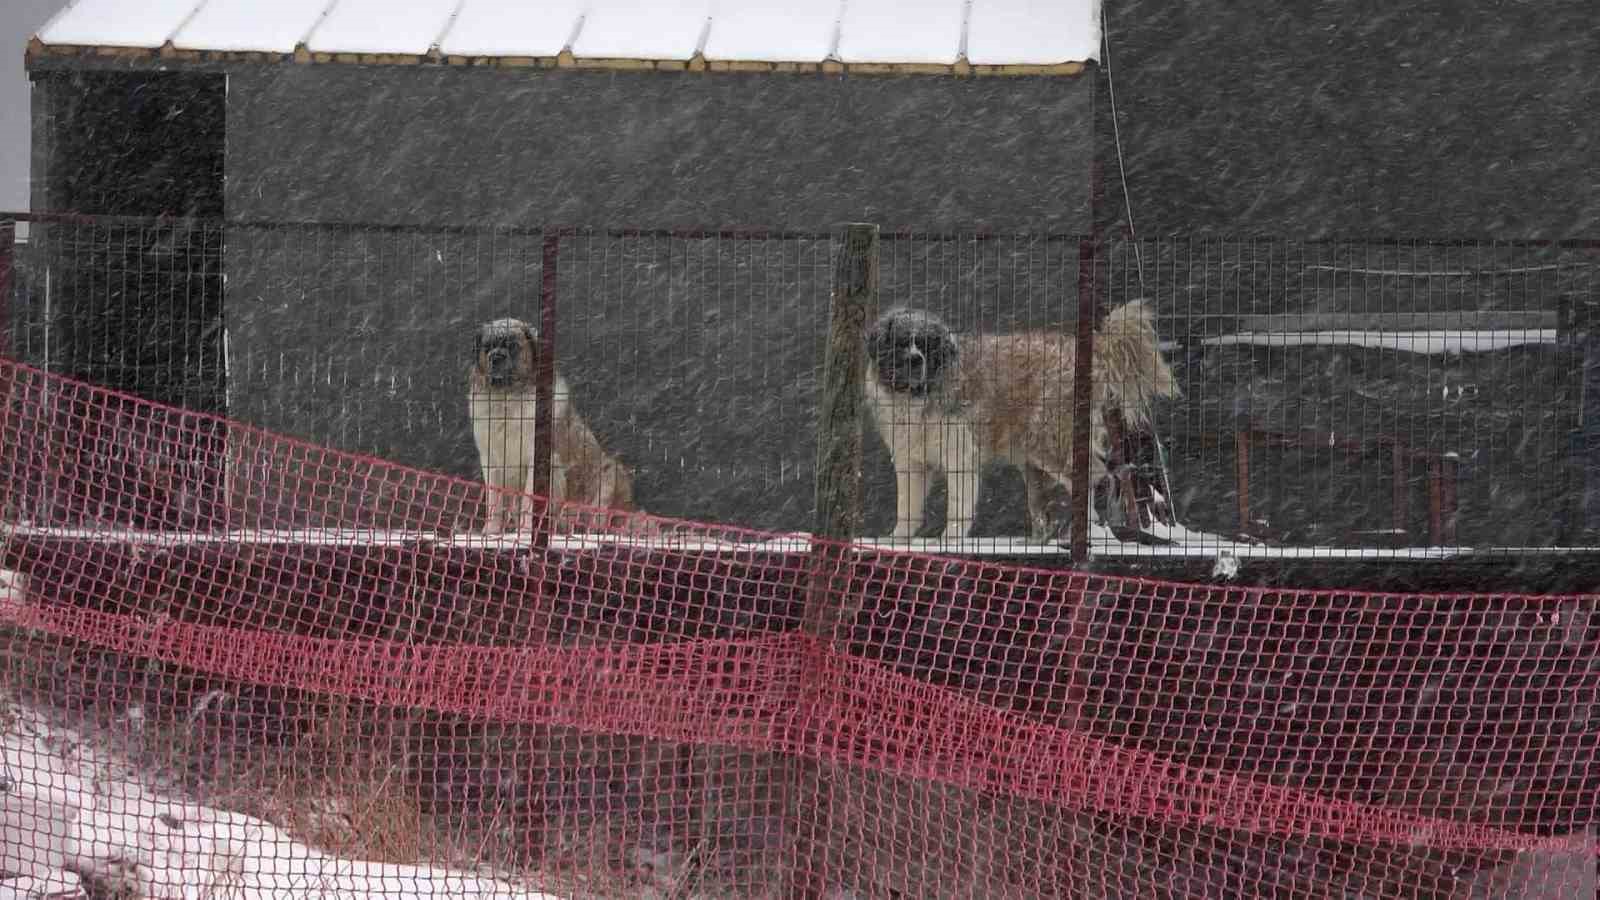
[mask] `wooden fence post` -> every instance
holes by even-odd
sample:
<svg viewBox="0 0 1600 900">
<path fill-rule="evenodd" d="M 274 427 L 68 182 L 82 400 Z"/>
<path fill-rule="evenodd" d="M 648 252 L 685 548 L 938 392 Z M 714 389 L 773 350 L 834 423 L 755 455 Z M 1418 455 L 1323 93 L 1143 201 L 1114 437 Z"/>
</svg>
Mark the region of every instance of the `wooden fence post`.
<svg viewBox="0 0 1600 900">
<path fill-rule="evenodd" d="M 815 527 L 816 537 L 849 541 L 858 534 L 861 522 L 861 491 L 864 402 L 863 386 L 867 364 L 865 346 L 867 323 L 877 310 L 879 233 L 876 225 L 850 224 L 847 228 L 837 267 L 830 312 L 830 326 L 819 405 Z"/>
<path fill-rule="evenodd" d="M 858 534 L 862 518 L 862 458 L 867 325 L 877 313 L 879 229 L 873 224 L 848 224 L 836 266 L 819 407 L 814 537 L 810 559 L 808 591 L 802 626 L 816 648 L 802 677 L 799 702 L 808 709 L 825 687 L 819 679 L 824 653 L 840 639 L 838 631 L 854 614 L 845 599 L 852 557 L 849 541 Z M 820 897 L 826 888 L 827 846 L 833 818 L 818 762 L 797 757 L 785 807 L 796 830 L 795 871 L 791 872 L 785 895 L 795 899 Z M 798 739 L 809 738 L 809 718 L 802 713 Z"/>
</svg>

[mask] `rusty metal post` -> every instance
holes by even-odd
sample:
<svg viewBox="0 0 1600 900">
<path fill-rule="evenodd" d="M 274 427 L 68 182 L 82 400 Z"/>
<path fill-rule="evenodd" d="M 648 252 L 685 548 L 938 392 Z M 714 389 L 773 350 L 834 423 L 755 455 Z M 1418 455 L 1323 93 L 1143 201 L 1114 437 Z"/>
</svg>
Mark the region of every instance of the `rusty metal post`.
<svg viewBox="0 0 1600 900">
<path fill-rule="evenodd" d="M 1071 507 L 1071 558 L 1074 565 L 1081 566 L 1088 561 L 1089 512 L 1093 501 L 1093 486 L 1089 477 L 1092 434 L 1092 366 L 1097 309 L 1096 288 L 1097 237 L 1085 237 L 1079 243 L 1076 343 L 1074 365 L 1073 442 Z"/>
<path fill-rule="evenodd" d="M 1240 429 L 1235 432 L 1236 469 L 1236 502 L 1239 534 L 1248 535 L 1251 529 L 1250 512 L 1251 501 L 1249 486 L 1251 445 L 1249 429 Z"/>
<path fill-rule="evenodd" d="M 550 497 L 553 467 L 553 450 L 555 359 L 557 352 L 557 293 L 560 232 L 547 232 L 542 241 L 540 304 L 538 354 L 535 369 L 536 411 L 532 491 L 546 500 L 545 510 L 536 517 L 532 542 L 532 552 L 539 558 L 548 550 L 552 518 L 556 511 L 554 499 Z"/>
<path fill-rule="evenodd" d="M 1394 481 L 1393 488 L 1393 514 L 1392 528 L 1396 530 L 1396 541 L 1404 541 L 1408 544 L 1410 510 L 1409 501 L 1409 457 L 1405 445 L 1396 439 L 1391 446 L 1391 457 Z"/>
<path fill-rule="evenodd" d="M 16 220 L 0 218 L 0 357 L 9 363 L 14 359 L 13 318 L 15 271 L 14 265 Z M 13 387 L 11 369 L 0 370 L 0 446 L 10 445 L 9 453 L 16 454 L 21 450 L 13 441 L 20 439 L 20 435 L 9 436 Z M 0 480 L 0 531 L 4 530 L 6 522 L 11 520 L 10 478 Z M 8 552 L 9 539 L 0 539 L 0 558 Z"/>
<path fill-rule="evenodd" d="M 542 237 L 538 356 L 535 362 L 535 436 L 531 493 L 543 499 L 546 505 L 535 517 L 526 573 L 533 590 L 529 593 L 535 606 L 530 623 L 530 636 L 547 646 L 559 646 L 563 639 L 554 608 L 557 599 L 554 581 L 550 578 L 549 551 L 554 507 L 550 495 L 553 463 L 553 422 L 556 344 L 557 283 L 560 231 L 546 231 Z M 548 771 L 564 765 L 554 726 L 536 726 L 530 739 L 529 776 L 534 784 L 548 784 Z M 542 792 L 525 810 L 525 841 L 535 858 L 542 859 L 548 840 Z M 533 502 L 525 496 L 522 502 Z"/>
</svg>

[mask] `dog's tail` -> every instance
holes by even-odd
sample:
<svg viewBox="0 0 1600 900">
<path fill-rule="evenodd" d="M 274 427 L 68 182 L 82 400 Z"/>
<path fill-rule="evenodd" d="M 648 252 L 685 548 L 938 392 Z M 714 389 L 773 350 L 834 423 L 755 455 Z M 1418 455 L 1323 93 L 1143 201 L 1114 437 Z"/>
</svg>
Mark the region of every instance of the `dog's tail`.
<svg viewBox="0 0 1600 900">
<path fill-rule="evenodd" d="M 1118 408 L 1128 427 L 1141 427 L 1148 424 L 1151 404 L 1156 397 L 1175 398 L 1181 395 L 1174 373 L 1162 355 L 1151 309 L 1144 301 L 1138 300 L 1122 305 L 1108 314 L 1096 338 L 1094 349 L 1094 382 L 1104 408 Z"/>
</svg>

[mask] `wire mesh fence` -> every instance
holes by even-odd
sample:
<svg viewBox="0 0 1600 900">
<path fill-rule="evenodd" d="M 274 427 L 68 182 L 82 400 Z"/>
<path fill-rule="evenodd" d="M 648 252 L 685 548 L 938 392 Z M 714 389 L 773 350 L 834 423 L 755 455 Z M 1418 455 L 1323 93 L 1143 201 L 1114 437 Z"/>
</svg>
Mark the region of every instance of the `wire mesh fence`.
<svg viewBox="0 0 1600 900">
<path fill-rule="evenodd" d="M 876 245 L 873 314 L 910 310 L 878 335 L 924 349 L 922 383 L 906 383 L 887 342 L 860 372 L 865 430 L 859 535 L 965 552 L 1064 557 L 1077 522 L 1069 494 L 1086 494 L 1085 549 L 1104 556 L 1209 554 L 1440 559 L 1472 553 L 1593 544 L 1600 470 L 1593 378 L 1597 248 L 1585 243 L 1374 243 L 1165 238 L 1090 247 L 1075 235 L 891 232 Z M 470 400 L 476 343 L 486 323 L 511 317 L 538 333 L 573 425 L 554 429 L 567 452 L 551 463 L 558 488 L 585 451 L 625 478 L 628 496 L 601 491 L 579 461 L 573 484 L 602 506 L 615 498 L 652 513 L 785 532 L 814 527 L 819 394 L 840 234 L 777 231 L 653 231 L 363 227 L 104 219 L 39 220 L 20 250 L 7 338 L 13 353 L 48 370 L 398 463 L 471 478 L 486 471 Z M 154 504 L 144 517 L 180 526 L 195 516 Z M 186 504 L 228 490 L 183 478 Z M 454 528 L 483 526 L 483 510 L 470 509 Z M 207 467 L 199 457 L 165 465 L 196 474 Z M 1153 337 L 1139 329 L 1134 300 L 1149 311 Z M 394 505 L 400 492 L 382 487 L 373 509 Z M 144 454 L 142 438 L 107 452 Z"/>
<path fill-rule="evenodd" d="M 1177 239 L 1111 245 L 1112 297 L 1150 296 L 1167 327 L 1187 397 L 1157 410 L 1158 431 L 1169 443 L 1179 506 L 1198 529 L 1292 546 L 1379 547 L 1549 547 L 1587 541 L 1594 413 L 1584 408 L 1586 360 L 1593 357 L 1588 314 L 1597 301 L 1597 247 L 1581 243 L 1301 243 L 1255 240 Z"/>
<path fill-rule="evenodd" d="M 685 896 L 1587 896 L 1594 888 L 1599 678 L 1593 596 L 1415 595 L 1208 586 L 925 555 L 638 515 L 615 541 L 532 548 L 520 537 L 454 533 L 451 525 L 481 489 L 474 482 L 322 447 L 4 361 L 4 486 L 47 481 L 53 461 L 80 454 L 64 493 L 121 483 L 119 458 L 84 446 L 83 410 L 118 409 L 108 441 L 160 432 L 176 447 L 208 443 L 218 426 L 254 465 L 236 475 L 261 502 L 247 528 L 221 509 L 182 529 L 55 528 L 6 519 L 0 612 L 0 878 L 8 888 L 152 896 L 309 891 L 392 897 Z M 401 486 L 408 499 L 376 530 L 366 512 L 373 483 Z M 543 522 L 562 510 L 535 497 Z"/>
<path fill-rule="evenodd" d="M 301 885 L 366 894 L 641 896 L 1497 896 L 1533 889 L 1592 894 L 1597 678 L 1592 596 L 1394 595 L 1229 588 L 1087 574 L 1065 566 L 1079 529 L 1090 554 L 1431 559 L 1590 545 L 1600 462 L 1596 422 L 1595 247 L 1582 244 L 1311 243 L 1172 238 L 1098 246 L 1061 234 L 886 233 L 857 255 L 848 232 L 439 229 L 41 217 L 11 254 L 0 378 L 0 737 L 0 888 L 20 876 L 139 893 Z M 509 317 L 529 326 L 517 390 L 533 399 L 536 436 L 497 451 L 474 432 L 473 377 L 492 368 L 484 326 Z M 631 511 L 581 488 L 587 447 L 627 469 Z M 524 502 L 530 527 L 486 535 L 490 504 Z M 494 453 L 528 463 L 519 483 L 483 486 Z M 574 411 L 593 444 L 565 433 L 559 409 Z M 821 412 L 852 412 L 861 441 Z M 991 556 L 1028 556 L 1049 567 L 1000 565 Z"/>
</svg>

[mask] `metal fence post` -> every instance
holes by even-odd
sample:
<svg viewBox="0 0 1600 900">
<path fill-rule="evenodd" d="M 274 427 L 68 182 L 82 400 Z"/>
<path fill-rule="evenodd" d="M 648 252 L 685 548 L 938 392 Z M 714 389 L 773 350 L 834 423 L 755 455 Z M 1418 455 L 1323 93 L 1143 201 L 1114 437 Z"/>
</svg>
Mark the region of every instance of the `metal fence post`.
<svg viewBox="0 0 1600 900">
<path fill-rule="evenodd" d="M 0 222 L 0 358 L 13 359 L 13 316 L 15 273 L 14 265 L 16 220 L 4 217 Z M 0 445 L 4 445 L 7 435 L 12 402 L 12 371 L 8 368 L 0 372 Z M 9 548 L 9 535 L 2 534 L 6 522 L 11 520 L 12 515 L 10 489 L 11 481 L 10 477 L 0 480 L 0 566 Z M 13 444 L 9 452 L 14 456 L 20 449 Z"/>
<path fill-rule="evenodd" d="M 15 273 L 14 258 L 15 250 L 16 220 L 9 218 L 0 218 L 0 356 L 12 357 L 13 353 L 13 340 L 12 335 Z M 9 394 L 5 390 L 0 395 Z"/>
<path fill-rule="evenodd" d="M 549 551 L 555 504 L 550 494 L 553 468 L 554 395 L 557 348 L 558 265 L 561 231 L 548 229 L 542 235 L 538 355 L 535 364 L 535 427 L 533 468 L 529 493 L 543 499 L 546 505 L 533 518 L 527 572 L 533 588 L 532 601 L 535 605 L 530 628 L 533 638 L 545 646 L 560 647 L 562 636 L 554 607 L 557 598 L 549 564 Z M 548 786 L 548 769 L 561 765 L 554 724 L 535 727 L 529 757 L 534 783 Z M 542 790 L 526 811 L 527 843 L 537 859 L 542 859 L 547 845 L 546 801 Z M 523 502 L 534 502 L 531 497 L 523 497 Z"/>
<path fill-rule="evenodd" d="M 827 652 L 835 646 L 841 627 L 854 615 L 845 600 L 853 552 L 847 543 L 859 533 L 862 518 L 863 386 L 866 370 L 865 328 L 877 311 L 879 230 L 875 224 L 847 224 L 833 279 L 829 331 L 819 404 L 815 523 L 802 628 L 813 639 L 799 687 L 800 714 L 793 744 L 800 745 L 811 738 L 811 710 L 826 686 L 821 679 Z M 824 789 L 820 762 L 799 757 L 795 759 L 785 809 L 795 828 L 795 871 L 791 872 L 785 895 L 791 898 L 817 898 L 826 890 L 828 836 L 833 829 L 833 813 Z"/>
<path fill-rule="evenodd" d="M 1092 365 L 1097 307 L 1096 297 L 1097 283 L 1096 274 L 1098 237 L 1086 237 L 1079 240 L 1077 316 L 1074 366 L 1073 441 L 1071 508 L 1071 558 L 1074 565 L 1081 566 L 1088 560 L 1089 511 L 1094 501 L 1092 484 L 1089 477 L 1090 445 L 1092 438 Z"/>
<path fill-rule="evenodd" d="M 560 231 L 549 231 L 542 236 L 541 276 L 538 354 L 535 370 L 535 392 L 536 396 L 534 458 L 532 491 L 546 500 L 547 504 L 542 514 L 536 517 L 532 539 L 532 553 L 542 558 L 549 546 L 551 518 L 556 513 L 554 501 L 550 496 L 553 467 L 553 449 L 555 362 L 557 351 L 557 292 Z"/>
</svg>

